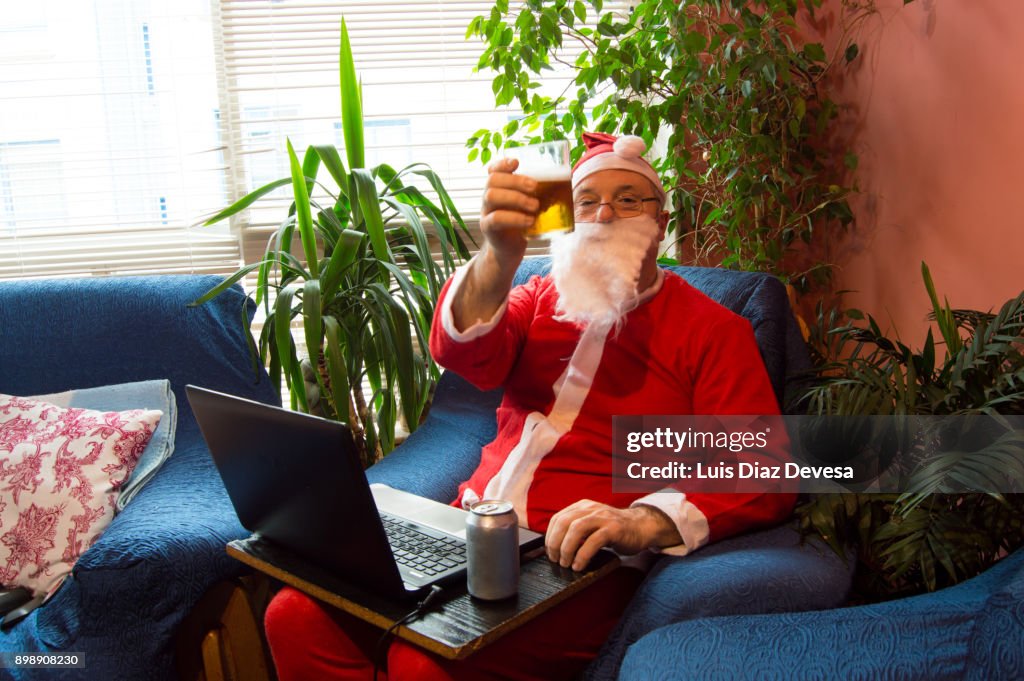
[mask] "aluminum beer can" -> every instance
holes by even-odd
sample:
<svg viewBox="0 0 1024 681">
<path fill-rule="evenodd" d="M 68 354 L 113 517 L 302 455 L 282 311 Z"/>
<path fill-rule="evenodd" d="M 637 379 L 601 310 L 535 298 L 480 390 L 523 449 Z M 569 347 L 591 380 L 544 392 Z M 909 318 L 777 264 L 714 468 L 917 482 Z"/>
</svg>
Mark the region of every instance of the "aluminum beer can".
<svg viewBox="0 0 1024 681">
<path fill-rule="evenodd" d="M 481 500 L 471 506 L 467 519 L 467 580 L 469 593 L 476 598 L 487 600 L 498 600 L 514 596 L 518 590 L 519 564 L 518 521 L 512 503 L 500 500 Z"/>
</svg>

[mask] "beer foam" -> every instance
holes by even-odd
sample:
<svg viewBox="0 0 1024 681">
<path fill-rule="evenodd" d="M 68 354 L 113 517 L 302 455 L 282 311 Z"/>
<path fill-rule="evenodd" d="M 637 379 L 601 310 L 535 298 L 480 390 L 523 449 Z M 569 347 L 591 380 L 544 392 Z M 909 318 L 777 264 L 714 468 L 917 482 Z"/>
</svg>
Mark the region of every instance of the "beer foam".
<svg viewBox="0 0 1024 681">
<path fill-rule="evenodd" d="M 571 169 L 567 167 L 531 167 L 527 164 L 521 164 L 517 171 L 518 174 L 526 175 L 539 182 L 552 182 L 565 181 L 567 182 L 571 180 Z"/>
</svg>

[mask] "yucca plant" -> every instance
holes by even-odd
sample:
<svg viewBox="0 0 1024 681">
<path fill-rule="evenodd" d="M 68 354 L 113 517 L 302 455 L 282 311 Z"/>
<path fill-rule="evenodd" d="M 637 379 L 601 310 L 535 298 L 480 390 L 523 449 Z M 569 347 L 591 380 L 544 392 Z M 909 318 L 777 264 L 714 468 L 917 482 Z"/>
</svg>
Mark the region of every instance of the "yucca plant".
<svg viewBox="0 0 1024 681">
<path fill-rule="evenodd" d="M 942 481 L 951 477 L 973 484 L 975 489 L 992 488 L 985 482 L 1011 474 L 1020 479 L 1024 458 L 1024 442 L 1019 431 L 1008 430 L 1007 436 L 966 457 L 963 452 L 950 452 L 911 472 L 905 493 L 818 495 L 797 509 L 805 531 L 818 534 L 840 553 L 856 544 L 859 562 L 854 584 L 859 597 L 871 601 L 946 587 L 978 574 L 1006 553 L 1024 544 L 1024 495 L 1008 494 L 950 493 Z M 952 309 L 946 299 L 941 304 L 927 266 L 922 262 L 922 273 L 941 341 L 929 330 L 920 350 L 885 336 L 874 318 L 853 310 L 847 312 L 850 322 L 827 333 L 832 361 L 820 367 L 818 381 L 806 394 L 808 413 L 844 415 L 1019 415 L 1024 413 L 1024 292 L 1004 304 L 997 313 Z"/>
<path fill-rule="evenodd" d="M 417 163 L 397 171 L 387 164 L 365 168 L 361 85 L 357 78 L 346 25 L 342 18 L 339 60 L 342 125 L 348 169 L 335 146 L 310 145 L 300 162 L 290 140 L 286 141 L 291 175 L 258 188 L 208 220 L 208 226 L 238 213 L 279 187 L 291 186 L 294 200 L 260 261 L 243 267 L 196 302 L 203 303 L 251 273 L 257 272 L 256 301 L 264 306 L 266 318 L 258 343 L 258 353 L 277 385 L 284 381 L 295 409 L 310 412 L 310 397 L 292 332 L 294 319 L 300 321 L 319 396 L 317 412 L 350 425 L 367 466 L 393 449 L 400 414 L 409 430 L 417 428 L 439 373 L 426 348 L 435 303 L 445 279 L 469 253 L 463 238 L 470 233 L 440 179 L 426 164 Z M 329 187 L 317 177 L 323 167 L 334 183 Z M 431 249 L 436 244 L 440 254 L 438 263 Z M 429 189 L 419 189 L 413 182 L 425 182 Z M 328 200 L 317 199 L 316 187 Z"/>
</svg>

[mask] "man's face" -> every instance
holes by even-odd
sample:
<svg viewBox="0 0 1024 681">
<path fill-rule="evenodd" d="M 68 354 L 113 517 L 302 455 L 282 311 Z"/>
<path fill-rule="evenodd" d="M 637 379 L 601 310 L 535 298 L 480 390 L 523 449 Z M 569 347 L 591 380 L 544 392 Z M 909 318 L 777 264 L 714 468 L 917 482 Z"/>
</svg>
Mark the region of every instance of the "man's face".
<svg viewBox="0 0 1024 681">
<path fill-rule="evenodd" d="M 659 243 L 664 234 L 664 222 L 660 214 L 660 201 L 654 188 L 644 176 L 628 171 L 604 170 L 587 177 L 574 190 L 575 232 L 551 239 L 552 272 L 559 297 L 559 318 L 578 323 L 618 324 L 635 303 L 637 295 L 653 284 L 657 277 L 656 257 Z"/>
<path fill-rule="evenodd" d="M 610 169 L 593 173 L 577 185 L 573 192 L 576 222 L 593 222 L 606 223 L 637 215 L 647 215 L 658 223 L 658 235 L 645 258 L 641 275 L 641 290 L 652 283 L 656 274 L 658 246 L 665 236 L 669 213 L 662 210 L 662 203 L 655 189 L 647 178 L 635 172 L 617 169 Z M 631 212 L 631 207 L 640 213 Z"/>
<path fill-rule="evenodd" d="M 667 213 L 662 212 L 660 199 L 651 183 L 646 177 L 631 171 L 615 169 L 610 169 L 597 172 L 587 177 L 575 188 L 573 194 L 578 222 L 607 222 L 615 220 L 617 216 L 617 211 L 629 213 L 618 217 L 624 218 L 642 214 L 647 215 L 661 222 L 667 220 Z"/>
</svg>

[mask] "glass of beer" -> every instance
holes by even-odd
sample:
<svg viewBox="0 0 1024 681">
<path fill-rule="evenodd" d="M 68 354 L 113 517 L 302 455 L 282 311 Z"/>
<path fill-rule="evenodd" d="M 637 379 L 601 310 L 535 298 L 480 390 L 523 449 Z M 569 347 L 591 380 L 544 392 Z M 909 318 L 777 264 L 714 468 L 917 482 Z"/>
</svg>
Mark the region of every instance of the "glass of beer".
<svg viewBox="0 0 1024 681">
<path fill-rule="evenodd" d="M 549 238 L 551 234 L 573 231 L 574 226 L 569 145 L 567 141 L 563 140 L 505 149 L 505 157 L 519 159 L 517 174 L 526 175 L 534 179 L 538 184 L 536 196 L 541 204 L 534 224 L 527 232 L 527 236 L 532 237 Z"/>
</svg>

